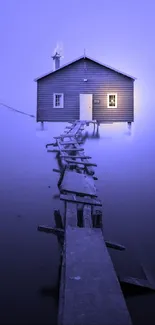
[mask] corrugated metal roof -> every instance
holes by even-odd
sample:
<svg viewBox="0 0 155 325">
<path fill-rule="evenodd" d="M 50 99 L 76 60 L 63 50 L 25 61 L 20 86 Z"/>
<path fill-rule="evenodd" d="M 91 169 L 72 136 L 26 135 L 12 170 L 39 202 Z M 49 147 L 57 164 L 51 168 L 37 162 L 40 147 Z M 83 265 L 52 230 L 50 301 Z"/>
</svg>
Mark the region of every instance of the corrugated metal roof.
<svg viewBox="0 0 155 325">
<path fill-rule="evenodd" d="M 112 70 L 118 73 L 130 78 L 134 80 L 138 79 L 134 77 L 129 75 L 114 68 L 108 65 L 102 63 L 87 56 L 84 56 L 84 55 L 66 64 L 61 66 L 59 69 L 55 70 L 53 70 L 43 75 L 42 75 L 34 80 L 35 81 L 37 81 L 51 74 L 53 74 L 70 65 L 82 59 L 86 59 L 91 60 L 91 61 L 96 63 L 102 66 Z"/>
</svg>

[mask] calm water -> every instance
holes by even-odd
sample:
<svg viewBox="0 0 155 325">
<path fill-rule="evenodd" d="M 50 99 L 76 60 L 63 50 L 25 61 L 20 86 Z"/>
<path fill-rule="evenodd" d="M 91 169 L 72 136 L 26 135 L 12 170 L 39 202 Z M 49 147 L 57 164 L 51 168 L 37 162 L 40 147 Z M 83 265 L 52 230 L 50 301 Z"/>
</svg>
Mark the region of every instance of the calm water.
<svg viewBox="0 0 155 325">
<path fill-rule="evenodd" d="M 55 154 L 46 152 L 45 144 L 51 141 L 53 136 L 58 135 L 64 130 L 66 123 L 45 124 L 45 131 L 40 131 L 40 125 L 35 123 L 34 119 L 10 111 L 3 108 L 0 112 L 1 125 L 0 132 L 0 150 L 1 154 L 0 163 L 0 276 L 0 297 L 1 303 L 0 324 L 56 324 L 57 301 L 53 297 L 42 295 L 42 288 L 54 286 L 57 282 L 59 261 L 59 252 L 56 238 L 52 235 L 37 232 L 37 224 L 48 224 L 53 225 L 53 210 L 59 208 L 63 213 L 63 203 L 53 196 L 58 193 L 57 185 L 58 174 L 52 172 L 52 168 L 57 167 L 57 162 L 55 158 Z M 154 256 L 155 236 L 155 156 L 155 147 L 153 139 L 155 135 L 153 120 L 147 121 L 143 118 L 138 118 L 130 133 L 126 124 L 110 125 L 101 125 L 99 135 L 94 136 L 92 127 L 88 127 L 88 136 L 84 145 L 86 153 L 92 156 L 92 161 L 97 162 L 96 174 L 99 179 L 96 183 L 98 195 L 103 201 L 104 232 L 106 239 L 116 241 L 126 246 L 126 252 L 113 252 L 112 256 L 117 272 L 122 275 L 139 277 L 143 277 L 140 265 L 143 264 L 151 273 L 155 275 L 155 260 Z M 132 296 L 127 298 L 127 303 L 135 324 L 155 324 L 155 312 L 154 308 L 155 294 Z"/>
</svg>

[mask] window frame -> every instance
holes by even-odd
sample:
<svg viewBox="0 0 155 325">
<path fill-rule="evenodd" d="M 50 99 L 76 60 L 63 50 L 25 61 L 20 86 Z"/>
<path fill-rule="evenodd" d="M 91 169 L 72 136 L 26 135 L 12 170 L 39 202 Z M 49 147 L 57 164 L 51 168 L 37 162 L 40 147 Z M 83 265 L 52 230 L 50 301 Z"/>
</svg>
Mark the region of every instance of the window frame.
<svg viewBox="0 0 155 325">
<path fill-rule="evenodd" d="M 53 93 L 53 108 L 64 108 L 64 94 L 62 93 Z M 56 97 L 57 95 L 61 95 L 62 97 L 62 99 L 60 99 L 60 104 L 58 107 L 56 104 Z"/>
<path fill-rule="evenodd" d="M 117 108 L 117 93 L 108 93 L 107 96 L 107 107 L 109 108 L 113 108 L 111 109 L 116 108 Z M 115 96 L 115 106 L 110 106 L 109 104 L 109 100 L 110 96 Z"/>
</svg>

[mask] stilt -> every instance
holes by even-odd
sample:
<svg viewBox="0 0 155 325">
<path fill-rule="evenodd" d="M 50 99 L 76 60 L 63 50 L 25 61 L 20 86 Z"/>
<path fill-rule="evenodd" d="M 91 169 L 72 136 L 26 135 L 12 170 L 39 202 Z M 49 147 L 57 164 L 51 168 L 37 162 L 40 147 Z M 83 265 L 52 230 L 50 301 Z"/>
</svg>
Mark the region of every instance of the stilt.
<svg viewBox="0 0 155 325">
<path fill-rule="evenodd" d="M 41 130 L 44 130 L 44 122 L 42 120 L 41 125 Z"/>
<path fill-rule="evenodd" d="M 95 132 L 95 124 L 97 123 L 94 123 L 94 128 L 93 132 Z"/>
<path fill-rule="evenodd" d="M 128 122 L 128 128 L 131 129 L 132 122 Z"/>
<path fill-rule="evenodd" d="M 100 124 L 97 120 L 97 125 L 96 136 L 98 139 L 99 135 L 99 126 Z"/>
</svg>

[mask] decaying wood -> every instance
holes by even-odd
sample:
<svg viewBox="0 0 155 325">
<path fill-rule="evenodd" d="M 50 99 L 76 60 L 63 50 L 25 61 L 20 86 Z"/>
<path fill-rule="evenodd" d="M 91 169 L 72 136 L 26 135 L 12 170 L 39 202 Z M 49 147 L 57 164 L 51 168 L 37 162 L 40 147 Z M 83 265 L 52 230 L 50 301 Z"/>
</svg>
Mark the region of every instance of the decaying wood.
<svg viewBox="0 0 155 325">
<path fill-rule="evenodd" d="M 54 210 L 54 215 L 56 227 L 57 228 L 63 229 L 64 227 L 64 223 L 63 219 L 59 210 Z"/>
<path fill-rule="evenodd" d="M 67 126 L 64 128 L 69 129 L 73 129 L 73 127 L 71 126 Z"/>
<path fill-rule="evenodd" d="M 146 279 L 141 279 L 132 277 L 128 277 L 118 276 L 118 278 L 120 282 L 121 283 L 125 283 L 130 284 L 134 286 L 140 287 L 152 290 L 154 291 L 155 289 L 155 284 L 150 283 L 148 279 L 144 280 Z"/>
<path fill-rule="evenodd" d="M 59 152 L 61 151 L 58 149 L 54 149 L 52 150 L 48 149 L 47 152 L 51 152 L 53 153 L 56 152 L 54 153 Z"/>
<path fill-rule="evenodd" d="M 95 207 L 93 207 L 92 215 L 93 225 L 95 228 L 102 228 L 103 224 L 102 223 L 102 211 L 95 209 Z"/>
<path fill-rule="evenodd" d="M 97 196 L 96 192 L 96 188 L 93 180 L 92 177 L 88 176 L 84 174 L 80 174 L 72 171 L 65 170 L 64 176 L 60 187 L 60 191 L 63 192 L 69 192 L 84 195 L 88 196 L 92 196 L 96 197 Z"/>
<path fill-rule="evenodd" d="M 62 141 L 64 142 L 60 141 L 61 146 L 62 145 L 68 145 L 73 144 L 77 144 L 77 141 L 72 141 L 74 140 L 70 141 Z M 82 141 L 78 141 L 78 144 L 82 144 L 83 142 Z"/>
<path fill-rule="evenodd" d="M 86 165 L 85 168 L 88 175 L 94 175 L 95 173 L 95 172 L 92 167 L 93 166 L 90 166 Z M 85 152 L 80 152 L 79 154 L 81 158 L 82 159 L 85 154 L 83 153 Z M 89 163 L 89 161 L 87 160 L 85 161 Z"/>
<path fill-rule="evenodd" d="M 56 141 L 55 143 L 50 143 L 46 144 L 46 148 L 49 146 L 55 146 L 53 147 L 57 146 L 57 145 Z"/>
<path fill-rule="evenodd" d="M 53 168 L 53 172 L 61 173 L 61 171 L 59 169 Z"/>
<path fill-rule="evenodd" d="M 92 224 L 91 211 L 91 205 L 84 205 L 83 210 L 83 226 L 85 227 L 92 228 Z"/>
<path fill-rule="evenodd" d="M 65 161 L 69 163 L 80 164 L 87 166 L 92 166 L 96 167 L 98 166 L 94 163 L 87 162 L 83 161 L 74 161 L 67 159 L 67 156 L 65 160 L 67 160 Z M 79 150 L 78 148 L 77 150 Z"/>
<path fill-rule="evenodd" d="M 109 254 L 105 244 L 102 232 L 100 229 L 71 227 L 67 227 L 66 232 L 66 245 L 64 254 L 65 260 L 64 280 L 65 284 L 64 290 L 63 311 L 61 308 L 61 314 L 62 316 L 60 325 L 69 325 L 67 324 L 82 325 L 131 325 L 131 320 L 114 268 Z"/>
<path fill-rule="evenodd" d="M 105 241 L 107 247 L 118 250 L 123 251 L 126 249 L 125 246 L 121 245 L 117 243 L 114 243 L 110 241 Z"/>
<path fill-rule="evenodd" d="M 47 233 L 51 233 L 57 236 L 64 234 L 64 230 L 62 229 L 54 228 L 49 226 L 43 225 L 39 225 L 38 227 L 38 231 L 46 232 Z"/>
<path fill-rule="evenodd" d="M 61 183 L 63 180 L 64 175 L 66 168 L 66 167 L 65 165 L 61 172 L 60 177 L 58 181 L 58 185 L 57 183 L 58 187 L 60 187 Z"/>
<path fill-rule="evenodd" d="M 82 148 L 68 148 L 60 150 L 63 152 L 71 151 L 75 152 L 78 151 L 84 151 L 84 149 Z"/>
<path fill-rule="evenodd" d="M 60 153 L 59 157 L 66 166 L 61 172 L 58 184 L 61 193 L 60 199 L 65 201 L 65 214 L 63 222 L 59 211 L 57 211 L 56 228 L 52 228 L 47 226 L 39 226 L 37 230 L 50 232 L 56 235 L 61 245 L 62 258 L 59 303 L 58 325 L 69 325 L 67 324 L 82 325 L 106 324 L 132 325 L 121 290 L 106 246 L 119 249 L 121 246 L 113 243 L 104 241 L 102 229 L 96 229 L 96 227 L 102 228 L 102 212 L 94 209 L 98 206 L 103 206 L 97 197 L 94 179 L 96 179 L 92 167 L 97 165 L 88 162 L 91 157 L 84 155 L 84 149 L 79 146 L 79 135 L 83 130 L 85 125 L 91 123 L 95 125 L 96 121 L 88 121 L 77 121 L 70 127 L 65 128 L 69 130 L 67 134 L 63 134 L 58 137 L 54 137 L 57 141 L 59 150 L 54 151 Z M 82 225 L 78 222 L 82 214 Z M 75 156 L 71 155 L 71 152 L 75 152 Z M 74 169 L 74 171 L 67 170 L 70 168 Z"/>
<path fill-rule="evenodd" d="M 64 200 L 66 201 L 79 203 L 84 204 L 94 205 L 97 206 L 102 206 L 102 204 L 100 200 L 99 199 L 95 199 L 90 197 L 81 197 L 77 195 L 69 194 L 61 194 L 60 196 L 60 200 Z"/>
<path fill-rule="evenodd" d="M 79 158 L 82 159 L 91 159 L 91 157 L 89 156 L 83 156 L 83 157 L 75 155 L 71 155 L 63 156 L 65 155 L 60 155 L 60 157 L 62 157 L 66 159 L 68 158 L 79 159 Z"/>
<path fill-rule="evenodd" d="M 66 227 L 68 226 L 77 227 L 77 204 L 75 203 L 66 202 L 66 212 L 65 214 L 66 218 L 65 222 L 66 220 Z"/>
</svg>

